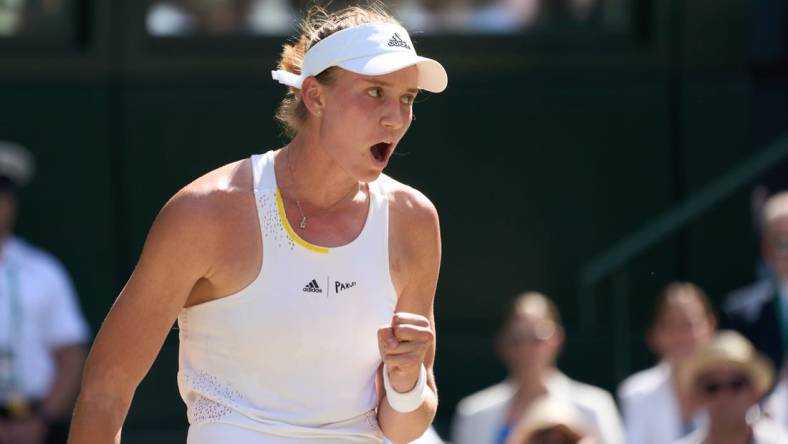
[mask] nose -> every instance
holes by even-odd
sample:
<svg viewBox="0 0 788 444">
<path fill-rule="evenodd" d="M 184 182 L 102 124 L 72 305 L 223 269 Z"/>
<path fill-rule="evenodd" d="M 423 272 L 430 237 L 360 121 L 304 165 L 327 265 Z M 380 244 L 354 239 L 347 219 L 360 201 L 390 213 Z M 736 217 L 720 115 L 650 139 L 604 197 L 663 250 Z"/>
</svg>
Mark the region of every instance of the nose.
<svg viewBox="0 0 788 444">
<path fill-rule="evenodd" d="M 400 105 L 398 101 L 390 101 L 385 107 L 379 123 L 385 128 L 389 130 L 401 130 L 410 121 L 410 113 L 409 109 Z"/>
</svg>

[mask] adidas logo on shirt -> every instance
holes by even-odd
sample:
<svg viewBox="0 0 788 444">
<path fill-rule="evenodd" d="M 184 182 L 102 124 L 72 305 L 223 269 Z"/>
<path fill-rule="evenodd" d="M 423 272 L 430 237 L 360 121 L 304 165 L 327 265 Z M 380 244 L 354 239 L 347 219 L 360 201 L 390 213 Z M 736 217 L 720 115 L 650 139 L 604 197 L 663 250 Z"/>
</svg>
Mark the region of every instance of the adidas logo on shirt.
<svg viewBox="0 0 788 444">
<path fill-rule="evenodd" d="M 397 47 L 402 47 L 407 49 L 410 50 L 411 48 L 406 41 L 403 40 L 398 34 L 396 32 L 388 42 L 388 46 L 392 47 L 396 46 Z"/>
<path fill-rule="evenodd" d="M 316 293 L 322 293 L 322 290 L 317 283 L 318 282 L 314 279 L 308 283 L 303 289 L 303 292 Z"/>
</svg>

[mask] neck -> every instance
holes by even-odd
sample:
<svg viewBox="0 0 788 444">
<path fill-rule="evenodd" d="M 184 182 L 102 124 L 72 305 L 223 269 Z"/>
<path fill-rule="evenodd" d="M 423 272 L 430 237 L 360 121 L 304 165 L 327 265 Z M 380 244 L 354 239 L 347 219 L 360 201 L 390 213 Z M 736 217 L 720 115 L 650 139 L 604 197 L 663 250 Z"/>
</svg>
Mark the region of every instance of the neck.
<svg viewBox="0 0 788 444">
<path fill-rule="evenodd" d="M 698 407 L 694 398 L 682 392 L 678 377 L 681 371 L 681 367 L 682 363 L 677 361 L 668 362 L 671 369 L 670 380 L 671 386 L 676 399 L 679 405 L 680 415 L 683 423 L 688 423 L 692 421 L 697 413 Z"/>
<path fill-rule="evenodd" d="M 745 444 L 749 443 L 752 432 L 751 428 L 743 418 L 739 421 L 710 421 L 708 434 L 707 443 L 712 444 Z"/>
<path fill-rule="evenodd" d="M 534 369 L 521 372 L 514 380 L 518 388 L 518 395 L 528 396 L 533 395 L 539 395 L 546 392 L 548 383 L 551 377 L 554 375 L 555 369 L 551 367 L 544 369 Z"/>
<path fill-rule="evenodd" d="M 359 182 L 348 174 L 326 151 L 314 138 L 299 133 L 286 148 L 281 151 L 276 169 L 279 187 L 292 197 L 299 200 L 302 205 L 313 210 L 319 210 L 331 207 L 359 187 Z"/>
<path fill-rule="evenodd" d="M 527 374 L 524 372 L 519 375 L 513 380 L 517 387 L 509 409 L 507 421 L 512 424 L 516 423 L 522 415 L 531 405 L 534 401 L 548 393 L 547 382 L 551 373 L 543 371 L 534 371 Z"/>
</svg>

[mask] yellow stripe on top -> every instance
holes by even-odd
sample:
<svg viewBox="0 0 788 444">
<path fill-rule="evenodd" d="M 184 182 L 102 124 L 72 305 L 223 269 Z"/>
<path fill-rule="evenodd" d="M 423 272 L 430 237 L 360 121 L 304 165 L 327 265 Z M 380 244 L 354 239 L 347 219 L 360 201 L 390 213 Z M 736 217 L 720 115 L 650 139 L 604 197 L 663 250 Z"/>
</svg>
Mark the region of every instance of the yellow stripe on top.
<svg viewBox="0 0 788 444">
<path fill-rule="evenodd" d="M 286 231 L 294 242 L 311 251 L 318 253 L 325 254 L 329 253 L 329 249 L 324 247 L 320 247 L 307 242 L 298 236 L 289 224 L 285 211 L 283 202 L 279 188 L 276 188 L 276 199 L 279 216 Z"/>
</svg>

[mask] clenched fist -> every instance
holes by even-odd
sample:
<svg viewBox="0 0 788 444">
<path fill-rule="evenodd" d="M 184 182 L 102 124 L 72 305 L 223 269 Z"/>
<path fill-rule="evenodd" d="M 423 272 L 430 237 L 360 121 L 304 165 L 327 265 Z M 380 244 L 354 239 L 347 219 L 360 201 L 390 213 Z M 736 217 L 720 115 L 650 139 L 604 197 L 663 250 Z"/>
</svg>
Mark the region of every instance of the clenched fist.
<svg viewBox="0 0 788 444">
<path fill-rule="evenodd" d="M 393 315 L 391 325 L 378 328 L 378 341 L 381 358 L 388 369 L 391 386 L 398 392 L 403 393 L 411 391 L 415 386 L 418 380 L 424 358 L 429 349 L 434 346 L 435 336 L 428 318 L 421 315 L 404 312 L 398 312 Z"/>
</svg>

